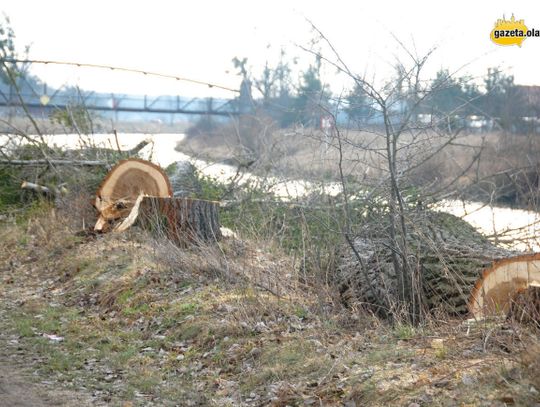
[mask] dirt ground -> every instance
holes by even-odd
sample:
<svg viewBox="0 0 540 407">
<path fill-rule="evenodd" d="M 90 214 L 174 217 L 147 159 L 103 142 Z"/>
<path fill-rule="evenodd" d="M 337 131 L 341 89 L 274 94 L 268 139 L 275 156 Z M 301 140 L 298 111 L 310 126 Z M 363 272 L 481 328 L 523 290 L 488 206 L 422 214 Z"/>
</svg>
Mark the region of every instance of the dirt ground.
<svg viewBox="0 0 540 407">
<path fill-rule="evenodd" d="M 25 354 L 24 349 L 20 347 L 16 336 L 6 334 L 3 330 L 0 334 L 0 407 L 39 407 L 68 406 L 92 406 L 92 402 L 86 394 L 77 394 L 76 392 L 60 389 L 54 382 L 48 381 L 44 378 L 33 377 L 28 369 L 29 365 L 26 360 L 30 355 Z"/>
<path fill-rule="evenodd" d="M 8 407 L 36 407 L 90 405 L 92 404 L 81 404 L 80 397 L 75 397 L 70 400 L 66 398 L 66 392 L 60 392 L 44 388 L 36 384 L 29 378 L 24 377 L 20 375 L 15 367 L 2 361 L 2 366 L 0 369 L 0 405 Z"/>
</svg>

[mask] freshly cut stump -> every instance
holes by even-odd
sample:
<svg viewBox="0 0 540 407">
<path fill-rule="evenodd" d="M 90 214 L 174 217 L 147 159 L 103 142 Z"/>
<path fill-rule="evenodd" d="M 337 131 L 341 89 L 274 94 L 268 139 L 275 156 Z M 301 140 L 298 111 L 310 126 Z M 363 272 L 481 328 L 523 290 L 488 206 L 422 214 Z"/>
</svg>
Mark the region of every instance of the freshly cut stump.
<svg viewBox="0 0 540 407">
<path fill-rule="evenodd" d="M 100 215 L 94 228 L 96 230 L 103 231 L 107 230 L 110 221 L 116 220 L 124 217 L 128 215 L 133 207 L 139 195 L 161 197 L 172 197 L 172 190 L 168 177 L 160 167 L 148 161 L 132 158 L 133 159 L 122 160 L 114 167 L 110 171 L 102 182 L 96 194 L 95 205 Z"/>
<path fill-rule="evenodd" d="M 209 242 L 218 240 L 221 236 L 219 221 L 219 202 L 187 198 L 173 198 L 170 182 L 164 171 L 158 166 L 150 162 L 138 159 L 127 159 L 119 162 L 106 176 L 96 194 L 95 206 L 99 212 L 99 217 L 94 229 L 100 231 L 106 231 L 112 229 L 116 232 L 121 232 L 126 230 L 138 221 L 141 226 L 163 235 L 179 244 L 184 244 L 196 242 Z"/>
<path fill-rule="evenodd" d="M 540 254 L 523 255 L 494 245 L 465 221 L 450 214 L 428 211 L 418 211 L 407 215 L 407 259 L 415 274 L 416 288 L 422 295 L 424 307 L 430 310 L 438 309 L 453 315 L 463 315 L 469 313 L 478 318 L 508 312 L 511 304 L 516 295 L 529 287 L 540 283 Z M 395 272 L 392 253 L 393 244 L 390 238 L 388 214 L 372 218 L 353 242 L 356 253 L 347 245 L 343 248 L 337 279 L 344 302 L 366 307 L 379 314 L 388 315 L 398 303 L 398 278 Z M 397 242 L 402 240 L 398 230 Z M 401 257 L 398 265 L 403 266 Z"/>
</svg>

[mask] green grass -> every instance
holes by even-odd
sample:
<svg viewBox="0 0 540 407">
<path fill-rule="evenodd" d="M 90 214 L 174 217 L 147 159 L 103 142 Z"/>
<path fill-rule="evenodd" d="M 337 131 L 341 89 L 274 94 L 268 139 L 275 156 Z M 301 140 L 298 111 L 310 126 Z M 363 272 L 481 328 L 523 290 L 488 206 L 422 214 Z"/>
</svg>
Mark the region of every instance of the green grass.
<svg viewBox="0 0 540 407">
<path fill-rule="evenodd" d="M 434 354 L 437 359 L 443 359 L 447 358 L 448 354 L 448 348 L 444 346 L 436 349 Z"/>
<path fill-rule="evenodd" d="M 180 304 L 179 309 L 181 314 L 184 315 L 191 315 L 195 313 L 198 310 L 199 306 L 197 303 L 193 303 L 189 302 L 188 303 L 184 303 Z"/>
<path fill-rule="evenodd" d="M 34 318 L 26 316 L 20 316 L 16 317 L 14 323 L 16 331 L 20 337 L 32 337 L 36 335 L 34 331 L 35 327 Z"/>
<path fill-rule="evenodd" d="M 395 328 L 394 330 L 394 334 L 398 339 L 403 340 L 409 340 L 416 336 L 417 333 L 415 327 L 411 325 L 403 324 L 398 324 Z"/>
<path fill-rule="evenodd" d="M 127 289 L 119 294 L 115 302 L 119 305 L 121 306 L 127 304 L 129 300 L 133 297 L 133 290 L 130 288 Z"/>
</svg>

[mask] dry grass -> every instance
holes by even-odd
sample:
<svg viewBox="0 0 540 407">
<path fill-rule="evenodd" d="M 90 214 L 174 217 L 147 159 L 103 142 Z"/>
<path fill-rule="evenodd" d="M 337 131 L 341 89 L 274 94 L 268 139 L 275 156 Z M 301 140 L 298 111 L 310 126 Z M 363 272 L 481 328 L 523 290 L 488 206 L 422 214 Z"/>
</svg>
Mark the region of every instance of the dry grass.
<svg viewBox="0 0 540 407">
<path fill-rule="evenodd" d="M 538 395 L 538 339 L 527 327 L 505 323 L 465 324 L 461 321 L 431 321 L 422 327 L 392 326 L 372 317 L 325 303 L 312 287 L 299 284 L 292 261 L 274 248 L 228 239 L 213 247 L 179 249 L 135 229 L 121 235 L 110 234 L 91 238 L 75 237 L 65 217 L 47 207 L 40 207 L 23 219 L 1 226 L 0 239 L 7 250 L 0 252 L 1 290 L 2 297 L 0 327 L 6 334 L 4 346 L 23 349 L 26 364 L 53 385 L 92 394 L 93 404 L 172 405 L 180 400 L 187 405 L 326 405 L 408 405 L 413 402 L 423 405 L 503 405 L 511 400 L 517 405 L 531 405 Z M 43 333 L 64 337 L 63 342 L 53 344 Z"/>
</svg>

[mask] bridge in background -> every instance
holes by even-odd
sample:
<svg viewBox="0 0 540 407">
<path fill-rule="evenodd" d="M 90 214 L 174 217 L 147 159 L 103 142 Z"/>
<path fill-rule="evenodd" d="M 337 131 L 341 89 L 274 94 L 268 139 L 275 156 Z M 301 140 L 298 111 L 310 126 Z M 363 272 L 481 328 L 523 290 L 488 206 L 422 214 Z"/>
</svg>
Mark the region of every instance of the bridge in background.
<svg viewBox="0 0 540 407">
<path fill-rule="evenodd" d="M 138 71 L 133 69 L 66 62 L 18 60 L 9 61 L 17 64 L 17 70 L 24 74 L 18 75 L 16 79 L 5 77 L 0 83 L 0 109 L 7 108 L 12 112 L 24 107 L 35 113 L 49 114 L 53 111 L 81 107 L 90 111 L 110 112 L 116 115 L 121 112 L 134 116 L 138 113 L 142 114 L 187 115 L 205 115 L 229 117 L 252 110 L 252 104 L 251 95 L 243 95 L 242 89 L 238 90 L 226 88 L 219 85 L 157 73 Z M 91 91 L 85 91 L 72 86 L 62 86 L 56 89 L 50 89 L 38 78 L 28 73 L 28 67 L 33 63 L 58 64 L 80 67 L 85 66 L 94 68 L 133 72 L 195 83 L 202 85 L 224 89 L 238 94 L 238 97 L 228 99 L 187 97 L 169 95 L 155 96 L 126 94 L 102 93 Z"/>
<path fill-rule="evenodd" d="M 197 115 L 230 116 L 237 116 L 241 110 L 237 99 L 191 98 L 176 96 L 157 96 L 153 97 L 123 94 L 107 94 L 91 92 L 84 92 L 79 90 L 75 92 L 58 90 L 48 95 L 45 85 L 45 91 L 39 92 L 26 90 L 18 95 L 13 88 L 7 91 L 0 89 L 0 108 L 20 108 L 24 106 L 33 111 L 41 111 L 45 113 L 49 113 L 55 110 L 79 107 L 92 111 L 98 111 L 116 113 L 120 112 L 141 113 Z"/>
</svg>

